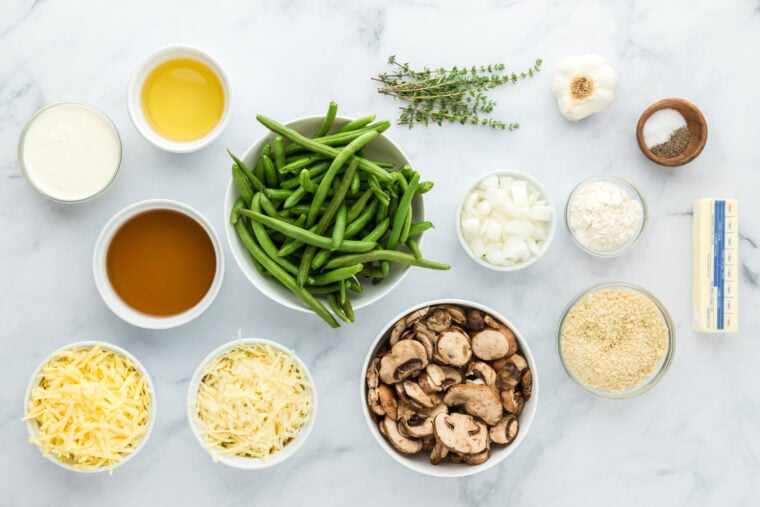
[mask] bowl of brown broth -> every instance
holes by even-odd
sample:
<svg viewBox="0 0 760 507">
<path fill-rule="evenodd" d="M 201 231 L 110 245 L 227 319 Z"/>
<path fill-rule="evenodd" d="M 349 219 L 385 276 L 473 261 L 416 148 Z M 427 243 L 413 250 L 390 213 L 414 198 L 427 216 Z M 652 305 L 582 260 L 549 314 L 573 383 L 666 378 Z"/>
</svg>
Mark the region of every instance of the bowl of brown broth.
<svg viewBox="0 0 760 507">
<path fill-rule="evenodd" d="M 136 326 L 152 329 L 164 329 L 179 326 L 197 317 L 211 304 L 221 285 L 224 269 L 223 251 L 217 235 L 210 223 L 200 212 L 183 203 L 169 200 L 147 200 L 130 205 L 113 216 L 103 228 L 96 242 L 93 260 L 94 275 L 97 288 L 106 305 L 119 317 Z"/>
</svg>

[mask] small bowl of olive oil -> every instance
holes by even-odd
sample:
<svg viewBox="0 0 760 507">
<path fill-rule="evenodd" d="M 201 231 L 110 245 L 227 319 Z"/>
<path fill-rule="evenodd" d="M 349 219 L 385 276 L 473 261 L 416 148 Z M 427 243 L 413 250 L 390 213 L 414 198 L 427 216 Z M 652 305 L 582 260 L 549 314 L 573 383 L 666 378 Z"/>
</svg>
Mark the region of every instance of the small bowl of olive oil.
<svg viewBox="0 0 760 507">
<path fill-rule="evenodd" d="M 228 76 L 221 64 L 209 54 L 189 46 L 168 46 L 155 51 L 146 58 L 131 79 L 128 90 L 128 106 L 131 118 L 139 132 L 149 141 L 158 147 L 170 152 L 183 153 L 199 150 L 211 144 L 221 133 L 229 119 L 230 88 Z"/>
</svg>

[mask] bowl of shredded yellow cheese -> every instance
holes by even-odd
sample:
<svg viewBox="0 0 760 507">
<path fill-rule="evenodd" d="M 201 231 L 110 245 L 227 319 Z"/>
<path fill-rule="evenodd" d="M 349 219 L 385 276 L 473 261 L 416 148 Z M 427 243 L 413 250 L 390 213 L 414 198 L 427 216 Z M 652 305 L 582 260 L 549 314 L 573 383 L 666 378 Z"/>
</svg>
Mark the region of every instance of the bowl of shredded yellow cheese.
<svg viewBox="0 0 760 507">
<path fill-rule="evenodd" d="M 111 344 L 89 341 L 70 344 L 50 354 L 38 367 L 28 386 L 25 399 L 24 416 L 30 435 L 30 443 L 36 444 L 44 456 L 64 468 L 80 472 L 109 472 L 128 461 L 144 446 L 151 432 L 155 418 L 155 398 L 153 385 L 149 375 L 141 363 L 127 351 Z"/>
<path fill-rule="evenodd" d="M 314 423 L 317 406 L 317 401 L 313 378 L 303 362 L 290 350 L 275 342 L 262 339 L 239 339 L 223 345 L 212 352 L 203 360 L 190 382 L 187 404 L 189 422 L 198 441 L 216 462 L 243 469 L 259 469 L 273 466 L 292 456 L 308 438 Z"/>
</svg>

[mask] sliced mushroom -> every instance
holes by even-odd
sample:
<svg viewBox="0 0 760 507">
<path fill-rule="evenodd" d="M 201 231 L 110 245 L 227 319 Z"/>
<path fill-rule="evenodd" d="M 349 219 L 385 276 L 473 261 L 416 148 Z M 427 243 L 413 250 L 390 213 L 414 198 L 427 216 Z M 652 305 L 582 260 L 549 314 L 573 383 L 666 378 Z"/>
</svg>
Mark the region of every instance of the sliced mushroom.
<svg viewBox="0 0 760 507">
<path fill-rule="evenodd" d="M 496 388 L 502 391 L 506 391 L 512 389 L 520 383 L 523 375 L 519 368 L 519 366 L 513 362 L 507 361 L 503 368 L 497 372 Z"/>
<path fill-rule="evenodd" d="M 421 343 L 425 349 L 427 356 L 428 360 L 432 359 L 434 351 L 434 343 L 427 334 L 423 333 L 414 333 L 414 339 Z"/>
<path fill-rule="evenodd" d="M 440 464 L 446 457 L 449 453 L 448 448 L 443 445 L 438 439 L 435 439 L 435 444 L 431 452 L 430 459 L 431 464 L 436 465 Z"/>
<path fill-rule="evenodd" d="M 508 364 L 514 364 L 515 369 L 519 371 L 521 374 L 528 369 L 528 364 L 526 359 L 522 355 L 515 353 L 507 358 L 506 363 L 503 365 L 505 366 Z"/>
<path fill-rule="evenodd" d="M 524 407 L 525 399 L 523 393 L 514 389 L 500 392 L 500 397 L 504 410 L 509 413 L 516 415 L 520 415 Z"/>
<path fill-rule="evenodd" d="M 395 345 L 402 337 L 405 331 L 417 321 L 426 316 L 429 310 L 429 307 L 423 307 L 411 313 L 397 321 L 391 331 L 391 334 L 389 340 L 391 346 Z"/>
<path fill-rule="evenodd" d="M 463 456 L 464 462 L 470 465 L 478 465 L 482 464 L 488 460 L 490 456 L 490 448 L 487 448 L 479 453 L 465 455 Z"/>
<path fill-rule="evenodd" d="M 380 362 L 380 358 L 373 359 L 368 368 L 366 376 L 367 388 L 367 399 L 368 405 L 372 413 L 379 416 L 385 415 L 385 411 L 380 400 L 379 389 L 378 391 L 379 379 L 378 367 Z"/>
<path fill-rule="evenodd" d="M 437 404 L 431 396 L 426 392 L 422 388 L 418 383 L 410 380 L 408 380 L 403 382 L 404 391 L 411 401 L 427 408 L 432 408 Z"/>
<path fill-rule="evenodd" d="M 455 464 L 460 464 L 465 463 L 464 456 L 458 453 L 451 453 L 450 451 L 449 456 L 450 461 Z"/>
<path fill-rule="evenodd" d="M 436 416 L 433 423 L 435 436 L 438 441 L 450 450 L 462 454 L 475 454 L 483 451 L 487 447 L 488 441 L 488 431 L 486 425 L 482 422 L 476 420 L 470 415 L 458 413 L 453 413 L 449 414 L 440 414 Z"/>
<path fill-rule="evenodd" d="M 429 363 L 426 368 L 424 373 L 420 374 L 418 378 L 418 382 L 421 388 L 427 393 L 439 392 L 443 390 L 443 384 L 446 378 L 446 375 L 443 369 L 435 363 Z"/>
<path fill-rule="evenodd" d="M 387 354 L 383 356 L 380 362 L 379 375 L 380 379 L 387 384 L 393 384 L 404 380 L 412 376 L 428 365 L 427 355 L 422 344 L 414 340 L 401 340 L 395 344 Z"/>
<path fill-rule="evenodd" d="M 442 332 L 438 337 L 436 344 L 436 350 L 434 356 L 434 360 L 444 364 L 460 367 L 466 364 L 472 356 L 472 349 L 469 337 L 465 331 L 457 327 L 452 327 Z"/>
<path fill-rule="evenodd" d="M 394 389 L 386 384 L 380 384 L 377 389 L 379 397 L 379 402 L 386 415 L 396 421 L 398 417 L 398 403 L 396 398 Z"/>
<path fill-rule="evenodd" d="M 533 385 L 532 379 L 532 375 L 531 370 L 527 369 L 522 373 L 521 384 L 521 389 L 524 396 L 526 400 L 530 399 L 532 392 Z"/>
<path fill-rule="evenodd" d="M 467 321 L 466 315 L 464 310 L 458 306 L 449 304 L 439 304 L 431 307 L 431 311 L 434 310 L 443 310 L 449 313 L 451 317 L 452 321 L 461 326 L 465 325 Z"/>
<path fill-rule="evenodd" d="M 442 332 L 451 327 L 452 321 L 452 317 L 450 313 L 444 309 L 437 308 L 433 310 L 430 315 L 426 320 L 426 326 L 431 330 L 438 333 Z"/>
<path fill-rule="evenodd" d="M 474 361 L 470 363 L 465 375 L 466 382 L 483 384 L 493 388 L 495 387 L 496 377 L 496 373 L 493 368 L 486 363 L 481 361 Z"/>
<path fill-rule="evenodd" d="M 480 359 L 488 361 L 496 360 L 514 354 L 517 350 L 517 343 L 513 332 L 506 326 L 502 324 L 496 329 L 489 327 L 477 332 L 472 335 L 472 350 L 474 355 Z"/>
<path fill-rule="evenodd" d="M 508 444 L 512 442 L 517 435 L 519 430 L 519 425 L 518 418 L 512 414 L 508 414 L 489 430 L 489 435 L 491 440 L 496 443 L 501 444 Z"/>
<path fill-rule="evenodd" d="M 461 406 L 469 414 L 481 419 L 490 425 L 495 424 L 500 420 L 503 412 L 501 401 L 497 392 L 492 388 L 485 385 L 471 384 L 458 384 L 452 386 L 448 389 L 444 398 L 444 403 L 450 407 Z"/>
<path fill-rule="evenodd" d="M 472 309 L 468 311 L 467 318 L 467 326 L 470 331 L 478 331 L 482 330 L 485 326 L 484 318 L 483 314 L 480 310 L 476 309 Z"/>
<path fill-rule="evenodd" d="M 484 318 L 484 324 L 494 329 L 498 329 L 500 325 L 500 323 L 495 320 L 491 315 L 485 313 Z"/>
<path fill-rule="evenodd" d="M 436 441 L 433 435 L 432 434 L 429 436 L 425 437 L 421 439 L 422 443 L 422 451 L 425 452 L 430 452 L 434 449 L 436 442 Z"/>
<path fill-rule="evenodd" d="M 433 419 L 440 413 L 448 413 L 448 408 L 445 404 L 441 403 L 431 409 L 422 409 L 416 412 L 404 420 L 400 421 L 399 430 L 403 430 L 411 437 L 421 438 L 433 435 Z"/>
<path fill-rule="evenodd" d="M 388 417 L 384 417 L 379 426 L 380 431 L 396 450 L 405 454 L 414 454 L 422 450 L 422 442 L 419 440 L 406 437 L 399 432 L 396 422 Z"/>
<path fill-rule="evenodd" d="M 450 386 L 455 384 L 459 384 L 463 382 L 463 377 L 460 371 L 456 368 L 448 366 L 441 366 L 442 371 L 444 372 L 445 376 L 444 380 L 442 384 L 444 389 L 446 389 Z"/>
</svg>

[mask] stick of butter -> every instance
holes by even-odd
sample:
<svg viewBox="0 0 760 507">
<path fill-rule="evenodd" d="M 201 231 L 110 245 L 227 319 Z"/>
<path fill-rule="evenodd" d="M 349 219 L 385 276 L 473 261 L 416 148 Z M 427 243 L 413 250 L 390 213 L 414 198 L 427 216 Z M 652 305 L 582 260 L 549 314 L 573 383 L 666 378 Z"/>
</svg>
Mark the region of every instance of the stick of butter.
<svg viewBox="0 0 760 507">
<path fill-rule="evenodd" d="M 725 333 L 738 332 L 738 202 L 734 200 L 723 200 L 703 198 L 694 201 L 693 205 L 692 270 L 692 298 L 693 326 L 696 331 L 704 333 Z"/>
</svg>

